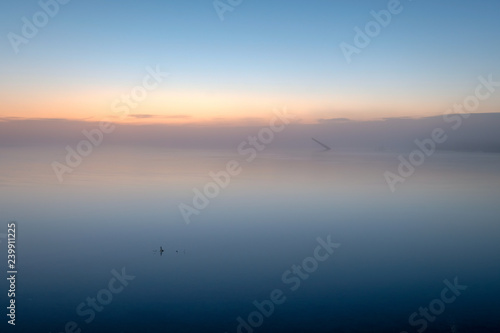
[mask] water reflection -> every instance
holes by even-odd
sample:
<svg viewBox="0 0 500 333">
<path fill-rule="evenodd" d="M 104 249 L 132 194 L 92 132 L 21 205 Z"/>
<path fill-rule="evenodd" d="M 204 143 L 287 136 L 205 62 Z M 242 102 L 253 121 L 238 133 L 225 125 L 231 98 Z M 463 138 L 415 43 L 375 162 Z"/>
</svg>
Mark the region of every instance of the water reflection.
<svg viewBox="0 0 500 333">
<path fill-rule="evenodd" d="M 295 331 L 331 332 L 416 331 L 407 321 L 410 315 L 439 296 L 445 279 L 457 278 L 469 288 L 428 326 L 427 332 L 470 331 L 498 327 L 497 314 L 500 307 L 496 300 L 500 294 L 498 262 L 500 258 L 499 231 L 500 157 L 494 154 L 437 153 L 394 193 L 390 193 L 382 173 L 397 162 L 396 156 L 386 153 L 279 151 L 268 152 L 250 164 L 188 225 L 184 224 L 177 205 L 192 199 L 192 190 L 210 180 L 209 172 L 221 169 L 236 154 L 225 151 L 170 151 L 108 147 L 95 153 L 61 185 L 52 173 L 50 163 L 59 150 L 32 151 L 2 150 L 0 208 L 5 220 L 17 218 L 19 233 L 20 260 L 19 330 L 55 332 L 73 319 L 83 331 L 102 332 L 208 331 L 235 332 L 240 318 L 256 310 L 253 302 L 268 299 L 272 290 L 280 287 L 283 273 L 309 256 L 318 236 L 330 235 L 343 246 L 334 258 L 325 262 L 258 328 L 258 332 Z M 137 278 L 89 324 L 75 312 L 79 304 L 106 287 L 112 270 L 122 267 Z"/>
</svg>

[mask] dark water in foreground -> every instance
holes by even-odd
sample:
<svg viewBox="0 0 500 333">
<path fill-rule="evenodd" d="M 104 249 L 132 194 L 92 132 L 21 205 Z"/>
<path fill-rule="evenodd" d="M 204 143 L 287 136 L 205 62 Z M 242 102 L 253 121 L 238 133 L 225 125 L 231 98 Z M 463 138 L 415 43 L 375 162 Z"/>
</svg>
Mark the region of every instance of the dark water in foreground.
<svg viewBox="0 0 500 333">
<path fill-rule="evenodd" d="M 60 184 L 50 168 L 50 161 L 61 158 L 60 150 L 2 149 L 0 160 L 0 208 L 3 234 L 7 232 L 6 223 L 13 219 L 17 220 L 17 237 L 16 326 L 7 325 L 6 311 L 8 286 L 5 280 L 0 284 L 2 297 L 1 332 L 66 332 L 99 332 L 238 332 L 239 318 L 246 322 L 240 332 L 415 332 L 427 325 L 425 332 L 500 332 L 500 155 L 440 153 L 433 156 L 391 194 L 382 174 L 397 169 L 397 154 L 375 154 L 282 152 L 262 155 L 252 163 L 242 162 L 243 171 L 186 225 L 179 211 L 179 203 L 192 204 L 193 188 L 201 189 L 210 179 L 207 173 L 222 170 L 230 159 L 244 160 L 231 152 L 163 151 L 151 149 L 103 149 L 90 157 Z M 456 279 L 466 290 L 442 291 Z M 328 235 L 337 248 L 319 247 L 318 237 L 327 242 Z M 417 312 L 430 306 L 439 315 L 429 312 L 430 320 Z M 0 237 L 2 256 L 6 259 L 6 240 Z M 268 316 L 256 314 L 256 300 Z M 279 304 L 268 305 L 272 293 Z M 414 326 L 408 319 L 415 311 Z M 159 255 L 160 245 L 166 251 Z"/>
</svg>

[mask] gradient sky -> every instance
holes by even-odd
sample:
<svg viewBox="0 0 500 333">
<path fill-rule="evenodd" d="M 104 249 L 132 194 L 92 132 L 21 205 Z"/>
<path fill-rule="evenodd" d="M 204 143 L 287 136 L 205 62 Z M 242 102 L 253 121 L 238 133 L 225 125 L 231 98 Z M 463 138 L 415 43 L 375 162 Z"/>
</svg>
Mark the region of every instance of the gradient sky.
<svg viewBox="0 0 500 333">
<path fill-rule="evenodd" d="M 355 25 L 362 27 L 371 20 L 370 11 L 387 9 L 387 1 L 245 1 L 231 12 L 227 12 L 221 22 L 210 0 L 122 1 L 73 0 L 61 7 L 59 13 L 26 45 L 21 45 L 19 54 L 15 54 L 7 37 L 9 31 L 21 35 L 22 16 L 31 18 L 40 8 L 36 0 L 2 3 L 0 13 L 2 40 L 0 45 L 2 117 L 86 119 L 96 120 L 113 114 L 110 107 L 114 100 L 141 82 L 146 73 L 146 67 L 158 65 L 171 75 L 130 114 L 161 116 L 156 118 L 128 117 L 127 122 L 143 121 L 218 123 L 266 118 L 273 109 L 285 106 L 307 123 L 315 123 L 318 119 L 341 117 L 364 120 L 388 117 L 441 115 L 453 103 L 460 102 L 475 90 L 478 76 L 491 74 L 500 79 L 500 4 L 497 0 L 471 1 L 402 0 L 403 11 L 348 65 L 339 47 L 340 42 L 353 43 Z M 498 112 L 499 95 L 481 104 L 481 112 Z"/>
</svg>

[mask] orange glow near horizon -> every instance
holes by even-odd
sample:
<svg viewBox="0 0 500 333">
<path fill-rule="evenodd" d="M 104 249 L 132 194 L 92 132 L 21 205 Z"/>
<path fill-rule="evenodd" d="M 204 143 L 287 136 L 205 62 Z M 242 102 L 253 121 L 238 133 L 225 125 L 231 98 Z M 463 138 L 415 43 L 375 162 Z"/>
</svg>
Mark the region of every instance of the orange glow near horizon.
<svg viewBox="0 0 500 333">
<path fill-rule="evenodd" d="M 145 124 L 171 124 L 175 125 L 188 124 L 213 125 L 255 125 L 266 124 L 272 115 L 274 110 L 286 108 L 288 112 L 296 115 L 298 123 L 311 124 L 317 123 L 321 119 L 344 118 L 361 121 L 366 121 L 392 117 L 415 117 L 438 116 L 447 112 L 448 105 L 428 102 L 411 103 L 402 99 L 393 99 L 389 101 L 379 98 L 360 99 L 355 96 L 344 96 L 340 97 L 320 96 L 304 98 L 299 96 L 274 96 L 262 94 L 238 93 L 227 94 L 198 91 L 193 92 L 162 89 L 151 93 L 142 101 L 134 103 L 132 107 L 121 101 L 122 95 L 117 89 L 68 90 L 55 93 L 47 87 L 27 97 L 17 91 L 3 94 L 3 110 L 0 117 L 37 118 L 55 118 L 75 120 L 99 121 L 105 119 L 115 122 Z M 113 105 L 128 109 L 128 115 L 124 117 Z M 494 112 L 492 107 L 485 105 L 480 112 Z"/>
</svg>

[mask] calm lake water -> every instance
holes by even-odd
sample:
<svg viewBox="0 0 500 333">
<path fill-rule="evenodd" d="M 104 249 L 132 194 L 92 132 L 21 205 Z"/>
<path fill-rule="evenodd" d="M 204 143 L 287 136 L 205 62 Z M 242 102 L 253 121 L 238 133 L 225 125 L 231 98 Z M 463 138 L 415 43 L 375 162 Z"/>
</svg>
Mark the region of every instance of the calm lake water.
<svg viewBox="0 0 500 333">
<path fill-rule="evenodd" d="M 395 173 L 399 162 L 395 153 L 267 151 L 250 163 L 233 151 L 178 151 L 138 147 L 103 147 L 84 159 L 83 163 L 59 183 L 50 165 L 53 160 L 64 161 L 64 151 L 59 148 L 1 148 L 0 153 L 0 209 L 3 233 L 7 232 L 6 222 L 17 220 L 17 257 L 16 328 L 7 325 L 7 317 L 2 313 L 2 332 L 145 332 L 416 332 L 426 326 L 425 332 L 499 332 L 500 325 L 500 154 L 440 152 L 432 156 L 392 194 L 383 176 L 386 169 Z M 211 179 L 208 173 L 226 169 L 226 162 L 234 159 L 241 163 L 241 173 L 231 178 L 230 183 L 186 224 L 179 210 L 180 203 L 192 205 L 194 187 L 202 190 Z M 269 316 L 256 313 L 255 301 L 266 306 L 274 290 L 281 291 L 280 302 L 267 309 Z M 331 253 L 321 247 L 322 262 L 311 258 L 319 246 L 318 237 L 327 242 L 328 237 L 339 246 Z M 450 303 L 441 301 L 446 279 L 453 284 L 455 279 L 468 289 L 445 294 Z M 412 326 L 408 318 L 420 308 L 428 308 L 431 302 L 437 315 L 429 314 L 431 320 L 417 313 Z M 4 296 L 9 287 L 4 278 L 0 286 Z M 6 260 L 6 241 L 0 237 L 3 256 Z M 305 266 L 298 274 L 293 272 L 292 265 Z M 2 296 L 4 311 L 8 297 Z"/>
</svg>

